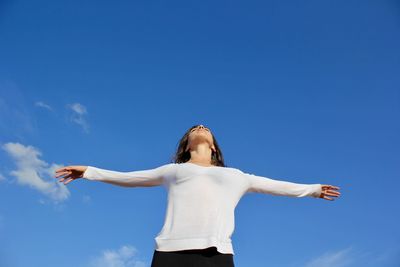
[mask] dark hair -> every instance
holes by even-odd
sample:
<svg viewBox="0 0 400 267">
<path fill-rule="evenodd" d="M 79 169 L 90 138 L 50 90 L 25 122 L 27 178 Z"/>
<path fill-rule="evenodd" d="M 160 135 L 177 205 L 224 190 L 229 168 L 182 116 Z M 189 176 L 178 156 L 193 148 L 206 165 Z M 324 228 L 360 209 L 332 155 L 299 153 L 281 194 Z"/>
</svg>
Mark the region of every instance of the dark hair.
<svg viewBox="0 0 400 267">
<path fill-rule="evenodd" d="M 190 152 L 185 150 L 188 144 L 188 137 L 192 129 L 199 126 L 200 125 L 195 125 L 186 131 L 186 132 L 183 136 L 178 143 L 178 147 L 176 152 L 172 160 L 176 163 L 182 163 L 186 162 L 191 159 L 190 158 Z M 211 134 L 213 139 L 214 146 L 216 151 L 214 152 L 212 149 L 211 162 L 212 164 L 216 166 L 226 167 L 223 157 L 222 153 L 216 139 L 213 134 Z"/>
</svg>

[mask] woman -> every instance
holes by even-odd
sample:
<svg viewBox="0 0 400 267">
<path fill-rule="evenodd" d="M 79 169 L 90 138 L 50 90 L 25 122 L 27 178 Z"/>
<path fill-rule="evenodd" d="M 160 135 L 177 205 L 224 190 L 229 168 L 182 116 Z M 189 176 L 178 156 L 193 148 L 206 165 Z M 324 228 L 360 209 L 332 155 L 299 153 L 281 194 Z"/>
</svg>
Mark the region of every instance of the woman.
<svg viewBox="0 0 400 267">
<path fill-rule="evenodd" d="M 295 197 L 311 197 L 335 200 L 327 196 L 339 197 L 339 187 L 330 185 L 312 184 L 300 184 L 277 180 L 242 172 L 238 169 L 225 166 L 222 153 L 214 136 L 208 128 L 202 125 L 195 125 L 189 129 L 181 139 L 173 163 L 166 164 L 154 169 L 128 172 L 120 172 L 102 169 L 91 166 L 68 166 L 56 170 L 56 178 L 60 177 L 59 182 L 66 184 L 79 178 L 95 180 L 126 187 L 143 187 L 164 185 L 168 192 L 168 202 L 164 225 L 155 239 L 155 247 L 151 267 L 209 266 L 234 267 L 233 257 L 234 253 L 231 241 L 231 236 L 234 230 L 234 210 L 240 199 L 245 193 L 256 192 L 275 195 Z"/>
</svg>

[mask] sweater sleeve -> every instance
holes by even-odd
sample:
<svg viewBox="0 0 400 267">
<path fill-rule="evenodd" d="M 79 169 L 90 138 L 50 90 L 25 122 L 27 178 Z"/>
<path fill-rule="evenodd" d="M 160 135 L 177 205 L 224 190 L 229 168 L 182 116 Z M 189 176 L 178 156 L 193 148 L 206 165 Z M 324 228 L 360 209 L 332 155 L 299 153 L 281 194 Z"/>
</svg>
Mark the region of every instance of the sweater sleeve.
<svg viewBox="0 0 400 267">
<path fill-rule="evenodd" d="M 88 166 L 82 177 L 88 180 L 92 180 L 99 181 L 116 185 L 126 187 L 144 187 L 157 186 L 163 184 L 168 170 L 174 163 L 169 163 L 156 168 L 152 169 L 124 172 L 115 171 L 103 169 L 92 166 Z"/>
<path fill-rule="evenodd" d="M 248 181 L 248 187 L 247 192 L 255 192 L 268 194 L 281 196 L 298 197 L 304 197 L 308 196 L 310 197 L 319 198 L 322 191 L 321 184 L 303 184 L 290 182 L 286 181 L 276 180 L 269 178 L 247 173 L 242 173 Z"/>
</svg>

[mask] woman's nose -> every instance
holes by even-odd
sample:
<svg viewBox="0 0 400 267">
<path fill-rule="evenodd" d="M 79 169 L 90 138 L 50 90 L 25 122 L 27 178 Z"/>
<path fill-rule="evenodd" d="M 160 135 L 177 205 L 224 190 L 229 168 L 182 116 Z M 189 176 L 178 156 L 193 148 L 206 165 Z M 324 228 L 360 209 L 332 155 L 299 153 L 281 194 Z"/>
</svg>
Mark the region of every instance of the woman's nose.
<svg viewBox="0 0 400 267">
<path fill-rule="evenodd" d="M 205 128 L 204 125 L 199 125 L 199 128 Z"/>
</svg>

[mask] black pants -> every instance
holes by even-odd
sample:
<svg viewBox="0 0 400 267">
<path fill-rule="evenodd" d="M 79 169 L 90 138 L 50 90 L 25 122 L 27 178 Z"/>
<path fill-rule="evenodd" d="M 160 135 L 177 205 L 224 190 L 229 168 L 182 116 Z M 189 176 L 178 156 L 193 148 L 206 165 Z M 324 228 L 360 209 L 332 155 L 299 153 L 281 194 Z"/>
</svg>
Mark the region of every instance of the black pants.
<svg viewBox="0 0 400 267">
<path fill-rule="evenodd" d="M 177 251 L 159 251 L 155 250 L 153 256 L 151 267 L 234 267 L 233 254 L 225 254 L 218 252 L 215 247 L 208 247 L 210 248 L 202 249 L 185 250 Z"/>
</svg>

